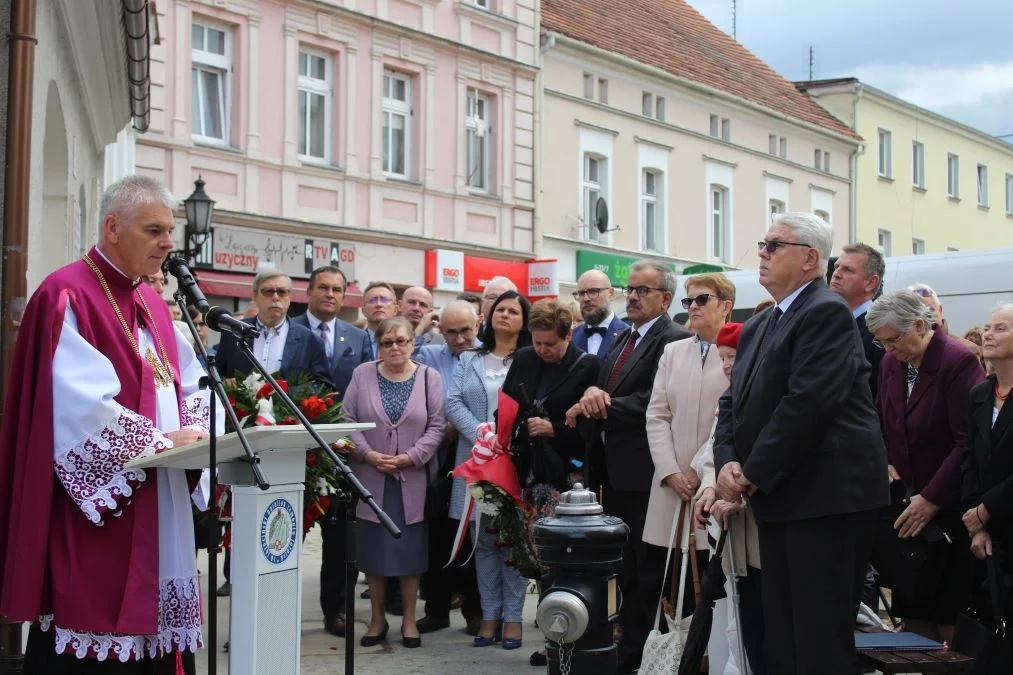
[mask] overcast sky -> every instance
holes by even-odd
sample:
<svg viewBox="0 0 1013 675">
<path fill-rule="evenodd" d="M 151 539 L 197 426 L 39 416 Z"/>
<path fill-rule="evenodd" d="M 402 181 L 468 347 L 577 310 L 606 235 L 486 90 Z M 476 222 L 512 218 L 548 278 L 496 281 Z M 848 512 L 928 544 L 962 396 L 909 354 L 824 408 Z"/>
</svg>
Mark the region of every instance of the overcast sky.
<svg viewBox="0 0 1013 675">
<path fill-rule="evenodd" d="M 854 76 L 870 85 L 994 135 L 1013 134 L 1013 0 L 737 0 L 737 40 L 790 81 L 809 78 L 809 45 L 815 46 L 814 79 Z M 720 29 L 732 34 L 732 0 L 687 0 Z"/>
</svg>

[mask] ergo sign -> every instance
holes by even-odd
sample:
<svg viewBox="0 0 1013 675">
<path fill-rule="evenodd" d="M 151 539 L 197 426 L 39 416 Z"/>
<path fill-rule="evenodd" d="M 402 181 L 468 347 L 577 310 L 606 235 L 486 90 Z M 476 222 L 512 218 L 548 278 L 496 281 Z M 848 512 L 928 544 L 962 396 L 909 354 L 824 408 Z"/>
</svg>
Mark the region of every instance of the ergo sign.
<svg viewBox="0 0 1013 675">
<path fill-rule="evenodd" d="M 455 292 L 468 291 L 482 292 L 492 277 L 503 276 L 512 280 L 523 295 L 534 298 L 558 296 L 558 260 L 509 261 L 473 256 L 467 256 L 460 252 L 439 249 L 426 251 L 426 284 L 435 290 Z"/>
</svg>

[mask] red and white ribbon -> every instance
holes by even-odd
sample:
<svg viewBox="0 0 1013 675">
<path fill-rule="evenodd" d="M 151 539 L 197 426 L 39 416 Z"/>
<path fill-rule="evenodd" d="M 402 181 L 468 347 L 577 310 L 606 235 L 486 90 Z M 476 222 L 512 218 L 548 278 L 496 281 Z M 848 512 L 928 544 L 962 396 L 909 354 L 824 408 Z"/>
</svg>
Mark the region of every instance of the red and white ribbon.
<svg viewBox="0 0 1013 675">
<path fill-rule="evenodd" d="M 470 461 L 480 465 L 487 463 L 504 451 L 498 447 L 496 428 L 493 423 L 486 422 L 479 424 L 476 430 L 476 441 L 472 449 Z M 445 567 L 450 565 L 457 557 L 463 544 L 464 535 L 469 525 L 474 508 L 474 504 L 470 490 L 466 486 L 463 513 L 455 538 L 450 557 Z M 480 532 L 481 510 L 476 517 L 476 533 L 473 539 L 473 548 L 467 559 L 461 564 L 466 564 L 471 558 L 477 545 L 477 540 Z"/>
</svg>

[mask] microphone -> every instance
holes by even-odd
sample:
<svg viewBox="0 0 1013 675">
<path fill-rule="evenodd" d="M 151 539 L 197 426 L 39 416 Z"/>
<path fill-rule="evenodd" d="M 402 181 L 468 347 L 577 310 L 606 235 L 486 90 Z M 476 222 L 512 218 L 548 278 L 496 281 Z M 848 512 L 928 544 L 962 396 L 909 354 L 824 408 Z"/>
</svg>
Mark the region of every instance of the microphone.
<svg viewBox="0 0 1013 675">
<path fill-rule="evenodd" d="M 167 263 L 167 269 L 177 280 L 181 289 L 191 304 L 195 306 L 198 311 L 205 315 L 209 310 L 210 306 L 205 296 L 199 287 L 193 275 L 185 261 L 181 258 L 175 257 L 169 259 Z"/>
<path fill-rule="evenodd" d="M 209 328 L 218 332 L 231 334 L 238 340 L 244 340 L 257 337 L 260 333 L 258 328 L 235 318 L 228 310 L 218 306 L 213 306 L 205 313 L 204 318 L 205 323 Z"/>
</svg>

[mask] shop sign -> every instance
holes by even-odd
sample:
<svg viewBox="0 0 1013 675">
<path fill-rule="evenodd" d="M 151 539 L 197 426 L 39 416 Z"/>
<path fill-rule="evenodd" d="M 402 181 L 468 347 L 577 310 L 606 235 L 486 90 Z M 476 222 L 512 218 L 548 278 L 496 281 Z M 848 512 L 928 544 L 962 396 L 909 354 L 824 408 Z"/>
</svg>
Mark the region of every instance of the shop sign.
<svg viewBox="0 0 1013 675">
<path fill-rule="evenodd" d="M 558 295 L 558 260 L 509 261 L 465 255 L 460 252 L 439 249 L 426 251 L 426 285 L 435 290 L 455 292 L 468 291 L 481 293 L 494 277 L 503 276 L 514 282 L 521 294 L 530 297 L 545 297 Z"/>
<path fill-rule="evenodd" d="M 527 262 L 528 280 L 528 298 L 557 297 L 559 293 L 558 272 L 558 260 L 553 259 L 549 260 L 533 260 Z"/>
<path fill-rule="evenodd" d="M 613 287 L 623 287 L 627 285 L 631 266 L 639 259 L 633 257 L 604 252 L 585 250 L 577 250 L 576 255 L 576 271 L 577 277 L 590 270 L 598 270 L 606 274 L 609 278 Z M 675 264 L 658 261 L 675 272 Z"/>
<path fill-rule="evenodd" d="M 514 282 L 520 293 L 527 295 L 527 264 L 523 262 L 507 261 L 465 255 L 464 260 L 464 281 L 466 290 L 481 293 L 492 279 L 498 276 L 503 276 Z"/>
<path fill-rule="evenodd" d="M 335 241 L 284 235 L 227 226 L 215 226 L 212 231 L 210 246 L 206 245 L 197 258 L 198 266 L 227 272 L 256 273 L 262 269 L 275 268 L 294 278 L 307 278 L 315 268 L 326 265 L 337 265 L 351 281 L 355 279 L 355 247 L 351 244 L 341 244 Z"/>
<path fill-rule="evenodd" d="M 465 288 L 464 255 L 461 251 L 440 250 L 426 251 L 426 285 L 435 290 L 451 292 L 463 292 Z"/>
</svg>

